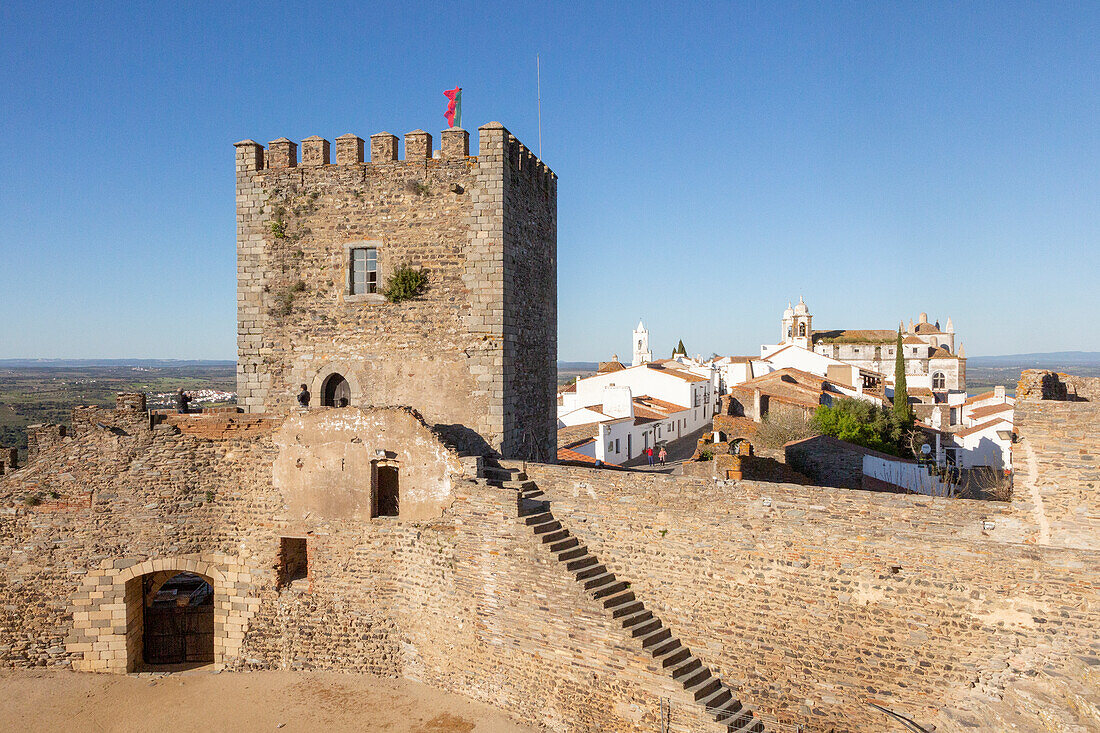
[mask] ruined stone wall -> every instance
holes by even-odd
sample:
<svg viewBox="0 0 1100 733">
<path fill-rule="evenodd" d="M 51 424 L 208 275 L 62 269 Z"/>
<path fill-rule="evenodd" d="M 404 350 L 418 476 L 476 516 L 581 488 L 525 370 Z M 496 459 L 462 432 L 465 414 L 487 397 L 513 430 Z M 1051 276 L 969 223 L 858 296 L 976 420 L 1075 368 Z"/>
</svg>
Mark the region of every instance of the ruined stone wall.
<svg viewBox="0 0 1100 733">
<path fill-rule="evenodd" d="M 179 414 L 139 431 L 97 429 L 62 438 L 30 464 L 0 479 L 0 664 L 115 671 L 129 668 L 141 636 L 134 625 L 137 578 L 186 570 L 207 576 L 215 589 L 216 660 L 233 668 L 343 669 L 406 677 L 497 704 L 520 718 L 562 731 L 657 729 L 662 697 L 673 703 L 672 731 L 712 731 L 696 704 L 628 637 L 524 523 L 516 492 L 460 476 L 458 454 L 410 410 L 315 410 L 284 417 Z M 869 698 L 941 730 L 980 729 L 1006 692 L 1074 662 L 1074 656 L 1100 656 L 1100 552 L 1027 545 L 1035 530 L 1033 513 L 1016 505 L 749 482 L 728 482 L 528 464 L 528 472 L 548 497 L 555 516 L 751 708 L 808 729 L 879 730 L 887 723 L 865 704 Z M 406 466 L 421 509 L 399 517 L 370 517 L 361 494 L 372 457 Z M 306 539 L 309 573 L 299 581 L 279 582 L 279 546 L 284 536 Z"/>
<path fill-rule="evenodd" d="M 1012 446 L 1013 484 L 1013 504 L 1033 516 L 1036 529 L 1029 541 L 1037 544 L 1100 549 L 1100 378 L 1083 378 L 1029 369 L 1023 373 L 1017 389 L 1014 416 L 1015 441 Z"/>
<path fill-rule="evenodd" d="M 942 730 L 956 730 L 966 722 L 982 730 L 982 718 L 969 717 L 968 697 L 978 693 L 1003 694 L 1009 676 L 1073 655 L 1100 654 L 1100 590 L 1096 573 L 1100 554 L 1022 545 L 1031 527 L 1006 504 L 743 482 L 735 484 L 590 469 L 528 465 L 530 475 L 549 496 L 555 515 L 575 534 L 726 681 L 742 687 L 742 699 L 790 724 L 807 724 L 809 730 L 884 730 L 889 722 L 865 704 L 871 698 L 924 724 L 939 719 Z"/>
<path fill-rule="evenodd" d="M 546 449 L 554 445 L 556 333 L 556 176 L 497 122 L 480 129 L 480 156 L 469 157 L 468 133 L 459 129 L 443 131 L 442 156 L 432 157 L 432 135 L 418 130 L 405 136 L 405 159 L 398 159 L 398 138 L 385 132 L 371 137 L 369 162 L 364 162 L 363 141 L 351 135 L 337 140 L 336 164 L 330 164 L 326 140 L 305 139 L 300 165 L 295 142 L 278 139 L 265 148 L 248 140 L 237 145 L 238 277 L 238 401 L 249 413 L 293 409 L 300 383 L 308 385 L 318 405 L 326 377 L 337 372 L 349 380 L 352 405 L 412 405 L 432 424 L 448 425 L 475 450 L 485 445 L 515 456 L 525 431 Z M 371 247 L 377 249 L 379 293 L 351 295 L 349 277 L 351 247 Z M 424 270 L 429 284 L 420 297 L 395 304 L 380 295 L 389 276 L 402 265 Z"/>
<path fill-rule="evenodd" d="M 140 578 L 150 573 L 163 580 L 182 570 L 206 577 L 215 590 L 215 659 L 231 668 L 337 669 L 411 678 L 492 703 L 522 719 L 558 731 L 606 730 L 647 731 L 658 727 L 662 699 L 674 701 L 671 731 L 715 730 L 677 682 L 661 672 L 540 541 L 519 515 L 518 494 L 452 473 L 459 457 L 442 443 L 416 454 L 433 433 L 408 410 L 319 410 L 264 422 L 262 416 L 180 415 L 135 434 L 99 429 L 66 438 L 36 461 L 0 482 L 0 664 L 119 672 L 131 670 L 141 651 Z M 355 504 L 355 489 L 369 479 L 355 462 L 380 450 L 407 466 L 440 462 L 449 473 L 448 497 L 419 518 L 362 516 Z M 277 569 L 280 537 L 307 539 L 308 577 L 280 585 Z M 32 493 L 44 497 L 36 506 L 21 501 Z M 323 496 L 309 496 L 313 484 L 323 487 Z M 310 480 L 287 479 L 300 472 Z"/>
</svg>

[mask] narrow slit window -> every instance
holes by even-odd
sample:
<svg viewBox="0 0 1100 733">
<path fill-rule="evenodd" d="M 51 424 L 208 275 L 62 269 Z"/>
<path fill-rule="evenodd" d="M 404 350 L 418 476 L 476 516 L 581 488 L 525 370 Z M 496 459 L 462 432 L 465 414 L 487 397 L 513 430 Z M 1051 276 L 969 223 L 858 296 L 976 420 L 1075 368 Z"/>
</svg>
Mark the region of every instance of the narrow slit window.
<svg viewBox="0 0 1100 733">
<path fill-rule="evenodd" d="M 351 252 L 350 283 L 350 291 L 352 295 L 378 293 L 377 249 L 373 248 L 353 248 Z"/>
</svg>

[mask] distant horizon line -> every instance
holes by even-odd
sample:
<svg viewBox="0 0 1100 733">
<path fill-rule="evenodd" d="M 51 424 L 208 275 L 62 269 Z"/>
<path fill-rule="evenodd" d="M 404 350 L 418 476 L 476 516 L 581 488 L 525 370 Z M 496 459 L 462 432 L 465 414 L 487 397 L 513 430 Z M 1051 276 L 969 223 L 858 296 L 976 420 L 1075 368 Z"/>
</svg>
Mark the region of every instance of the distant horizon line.
<svg viewBox="0 0 1100 733">
<path fill-rule="evenodd" d="M 237 364 L 237 358 L 193 358 L 137 357 L 0 357 L 0 364 L 19 362 L 37 362 L 41 363 L 58 362 L 111 362 L 120 365 L 145 362 L 176 363 L 182 362 L 216 364 Z M 1069 355 L 1083 355 L 1100 357 L 1100 351 L 1066 350 L 1062 351 L 1026 352 L 1003 354 L 983 354 L 967 356 L 968 359 L 1024 357 L 1035 357 Z M 606 359 L 568 359 L 558 358 L 557 363 L 598 363 Z"/>
</svg>

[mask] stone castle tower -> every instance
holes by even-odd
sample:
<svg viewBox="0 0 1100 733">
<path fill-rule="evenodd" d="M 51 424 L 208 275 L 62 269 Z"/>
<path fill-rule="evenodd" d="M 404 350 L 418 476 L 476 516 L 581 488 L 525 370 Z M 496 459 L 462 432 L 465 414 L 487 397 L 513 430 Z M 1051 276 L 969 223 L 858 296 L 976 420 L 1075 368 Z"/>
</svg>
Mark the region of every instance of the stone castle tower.
<svg viewBox="0 0 1100 733">
<path fill-rule="evenodd" d="M 454 128 L 441 132 L 441 150 L 433 152 L 432 134 L 418 130 L 404 135 L 404 159 L 398 158 L 398 137 L 384 132 L 370 137 L 369 161 L 364 160 L 364 140 L 349 134 L 336 139 L 335 162 L 330 160 L 330 142 L 317 136 L 303 139 L 299 162 L 297 144 L 282 137 L 265 147 L 251 140 L 236 143 L 238 288 L 238 402 L 246 412 L 284 412 L 294 408 L 300 384 L 308 385 L 314 406 L 408 405 L 468 447 L 488 446 L 506 456 L 553 460 L 556 453 L 556 175 L 498 122 L 480 127 L 478 156 L 470 156 L 468 131 Z M 394 303 L 383 295 L 388 277 L 401 267 L 424 270 L 428 282 L 420 297 Z"/>
</svg>

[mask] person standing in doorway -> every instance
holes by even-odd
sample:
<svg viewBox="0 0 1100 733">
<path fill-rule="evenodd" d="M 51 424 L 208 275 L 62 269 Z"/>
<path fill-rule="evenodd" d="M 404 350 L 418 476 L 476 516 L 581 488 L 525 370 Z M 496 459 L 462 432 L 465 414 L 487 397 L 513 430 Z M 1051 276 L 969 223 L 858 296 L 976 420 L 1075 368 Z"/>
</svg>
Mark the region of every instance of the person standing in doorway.
<svg viewBox="0 0 1100 733">
<path fill-rule="evenodd" d="M 308 408 L 309 406 L 311 396 L 306 384 L 300 384 L 301 390 L 297 396 L 297 400 L 300 407 L 304 408 Z"/>
<path fill-rule="evenodd" d="M 667 454 L 666 447 L 662 446 L 659 453 L 659 461 L 662 466 L 666 465 L 667 458 Z"/>
</svg>

